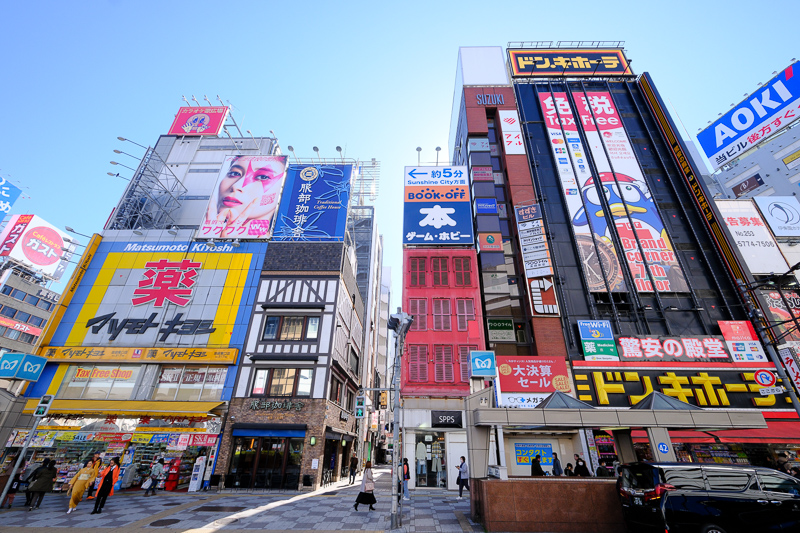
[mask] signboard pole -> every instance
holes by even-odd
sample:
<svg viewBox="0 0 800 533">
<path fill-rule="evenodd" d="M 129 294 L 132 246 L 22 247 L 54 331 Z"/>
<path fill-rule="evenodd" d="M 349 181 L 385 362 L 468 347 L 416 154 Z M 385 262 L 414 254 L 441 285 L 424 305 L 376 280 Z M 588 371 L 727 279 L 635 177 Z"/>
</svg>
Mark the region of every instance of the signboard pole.
<svg viewBox="0 0 800 533">
<path fill-rule="evenodd" d="M 21 450 L 18 455 L 16 463 L 10 474 L 10 476 L 3 490 L 2 495 L 0 495 L 0 502 L 4 501 L 9 491 L 22 462 L 23 462 L 28 448 L 36 431 L 41 420 L 41 417 L 36 416 L 33 427 L 28 434 Z"/>
</svg>

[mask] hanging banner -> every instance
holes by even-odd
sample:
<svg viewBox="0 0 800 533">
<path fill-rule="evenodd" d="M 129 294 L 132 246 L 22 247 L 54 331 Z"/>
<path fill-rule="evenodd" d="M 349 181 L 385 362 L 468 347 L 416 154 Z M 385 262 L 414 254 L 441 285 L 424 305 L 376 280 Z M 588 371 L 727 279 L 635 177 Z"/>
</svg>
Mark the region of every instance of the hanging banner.
<svg viewBox="0 0 800 533">
<path fill-rule="evenodd" d="M 517 112 L 514 110 L 498 110 L 498 120 L 502 133 L 504 147 L 506 155 L 525 154 L 525 145 Z"/>
<path fill-rule="evenodd" d="M 572 93 L 578 108 L 578 113 L 596 165 L 616 229 L 623 245 L 626 259 L 638 292 L 653 292 L 652 278 L 659 292 L 690 292 L 685 278 L 652 197 L 652 193 L 647 185 L 618 112 L 609 92 L 577 92 Z M 595 225 L 595 232 L 601 235 L 607 233 Z M 645 260 L 649 268 L 649 277 L 645 268 Z M 582 191 L 585 196 L 589 191 Z"/>
<path fill-rule="evenodd" d="M 729 231 L 740 253 L 752 274 L 768 274 L 787 271 L 790 267 L 751 200 L 717 200 L 716 204 Z"/>
<path fill-rule="evenodd" d="M 591 292 L 606 292 L 608 287 L 613 292 L 626 291 L 620 260 L 607 230 L 608 219 L 598 198 L 587 160 L 586 152 L 580 137 L 575 119 L 565 93 L 539 93 L 539 98 L 550 140 L 550 145 L 572 227 L 587 284 Z"/>
<path fill-rule="evenodd" d="M 525 356 L 496 356 L 498 375 L 494 382 L 499 407 L 534 408 L 553 392 L 558 391 L 569 393 L 572 389 L 565 360 L 561 358 L 552 358 Z"/>
</svg>

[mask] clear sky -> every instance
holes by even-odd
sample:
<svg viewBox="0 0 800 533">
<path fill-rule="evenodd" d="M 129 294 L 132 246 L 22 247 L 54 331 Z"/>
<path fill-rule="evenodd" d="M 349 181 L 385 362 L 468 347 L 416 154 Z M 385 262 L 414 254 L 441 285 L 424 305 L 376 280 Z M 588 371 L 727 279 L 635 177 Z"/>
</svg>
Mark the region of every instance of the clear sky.
<svg viewBox="0 0 800 533">
<path fill-rule="evenodd" d="M 663 98 L 671 105 L 692 137 L 705 125 L 798 57 L 796 21 L 800 7 L 797 1 L 549 2 L 536 1 L 384 2 L 105 1 L 45 2 L 4 2 L 0 22 L 0 97 L 4 126 L 0 131 L 0 174 L 24 189 L 12 213 L 35 213 L 61 228 L 68 225 L 85 234 L 100 231 L 127 183 L 105 173 L 121 169 L 108 164 L 112 159 L 135 168 L 136 160 L 112 153 L 115 148 L 139 156 L 143 150 L 117 140 L 119 135 L 149 146 L 168 130 L 183 95 L 230 101 L 238 123 L 258 136 L 275 132 L 284 151 L 291 144 L 299 157 L 313 157 L 312 146 L 319 146 L 321 157 L 337 157 L 335 146 L 343 146 L 347 157 L 381 160 L 382 172 L 376 211 L 385 246 L 385 264 L 393 268 L 393 308 L 400 303 L 401 258 L 402 166 L 416 164 L 419 145 L 423 163 L 435 161 L 435 146 L 442 146 L 441 161 L 445 161 L 458 46 L 506 45 L 510 41 L 623 40 L 634 72 L 650 71 Z M 61 292 L 67 278 L 53 288 Z"/>
</svg>

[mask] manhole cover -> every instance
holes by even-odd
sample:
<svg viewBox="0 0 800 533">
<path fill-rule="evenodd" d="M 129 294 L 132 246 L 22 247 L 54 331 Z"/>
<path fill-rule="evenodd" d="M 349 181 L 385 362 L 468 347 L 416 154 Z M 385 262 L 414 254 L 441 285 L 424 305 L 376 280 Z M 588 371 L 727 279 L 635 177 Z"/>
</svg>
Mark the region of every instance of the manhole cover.
<svg viewBox="0 0 800 533">
<path fill-rule="evenodd" d="M 164 527 L 168 526 L 173 525 L 180 522 L 180 519 L 160 519 L 162 520 L 157 520 L 149 524 L 149 526 L 154 527 Z"/>
<path fill-rule="evenodd" d="M 238 512 L 242 511 L 246 509 L 246 507 L 232 506 L 203 506 L 193 510 L 195 512 Z"/>
</svg>

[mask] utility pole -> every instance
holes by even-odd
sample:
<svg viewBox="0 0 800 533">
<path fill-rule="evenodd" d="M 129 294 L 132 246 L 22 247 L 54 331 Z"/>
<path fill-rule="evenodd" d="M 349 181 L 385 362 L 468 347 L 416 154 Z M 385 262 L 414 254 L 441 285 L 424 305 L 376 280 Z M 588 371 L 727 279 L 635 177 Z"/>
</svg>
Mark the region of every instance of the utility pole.
<svg viewBox="0 0 800 533">
<path fill-rule="evenodd" d="M 391 315 L 388 325 L 389 329 L 395 332 L 395 345 L 394 368 L 392 377 L 394 397 L 392 412 L 393 440 L 392 453 L 392 488 L 391 529 L 402 527 L 402 517 L 401 508 L 398 510 L 398 490 L 397 485 L 401 451 L 399 444 L 399 422 L 400 400 L 400 374 L 401 370 L 400 363 L 405 336 L 413 321 L 413 316 L 403 312 L 398 307 L 398 313 Z"/>
</svg>

